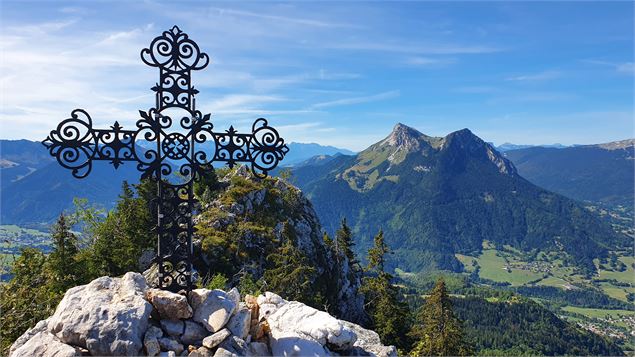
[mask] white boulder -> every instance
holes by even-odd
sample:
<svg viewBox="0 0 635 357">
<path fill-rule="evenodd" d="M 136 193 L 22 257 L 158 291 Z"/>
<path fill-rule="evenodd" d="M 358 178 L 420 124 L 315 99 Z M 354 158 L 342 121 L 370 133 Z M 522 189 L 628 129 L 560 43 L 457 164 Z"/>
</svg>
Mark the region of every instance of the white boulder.
<svg viewBox="0 0 635 357">
<path fill-rule="evenodd" d="M 202 342 L 202 345 L 207 348 L 212 349 L 218 345 L 224 340 L 231 335 L 231 333 L 227 328 L 223 328 L 223 329 L 215 333 L 210 336 L 204 338 Z"/>
<path fill-rule="evenodd" d="M 193 320 L 200 323 L 211 332 L 216 332 L 223 328 L 229 320 L 236 306 L 233 300 L 224 291 L 218 290 L 196 289 L 190 293 L 190 302 L 194 311 L 193 316 Z"/>
<path fill-rule="evenodd" d="M 36 356 L 41 357 L 64 357 L 81 356 L 81 353 L 74 348 L 62 342 L 55 336 L 47 331 L 41 331 L 32 336 L 29 340 L 11 353 L 10 357 Z"/>
<path fill-rule="evenodd" d="M 251 315 L 251 310 L 245 308 L 241 308 L 231 317 L 227 325 L 227 327 L 233 335 L 238 337 L 242 339 L 245 339 L 249 333 L 250 329 Z"/>
<path fill-rule="evenodd" d="M 138 355 L 143 345 L 142 341 L 153 306 L 144 299 L 147 288 L 145 280 L 141 274 L 135 273 L 127 273 L 121 278 L 101 277 L 86 285 L 74 287 L 68 290 L 54 313 L 49 320 L 48 329 L 64 343 L 87 348 L 92 355 L 116 355 L 123 356 Z"/>
<path fill-rule="evenodd" d="M 167 320 L 173 320 L 186 319 L 191 317 L 193 312 L 191 307 L 189 305 L 186 297 L 169 291 L 156 289 L 147 289 L 146 296 L 147 300 L 156 308 L 161 318 Z"/>
<path fill-rule="evenodd" d="M 341 321 L 324 312 L 313 308 L 299 302 L 292 301 L 282 305 L 273 313 L 266 318 L 270 329 L 271 340 L 270 345 L 274 355 L 298 356 L 303 355 L 328 355 L 328 353 L 322 346 L 332 347 L 336 350 L 347 350 L 353 347 L 357 337 L 354 331 L 348 327 Z"/>
</svg>

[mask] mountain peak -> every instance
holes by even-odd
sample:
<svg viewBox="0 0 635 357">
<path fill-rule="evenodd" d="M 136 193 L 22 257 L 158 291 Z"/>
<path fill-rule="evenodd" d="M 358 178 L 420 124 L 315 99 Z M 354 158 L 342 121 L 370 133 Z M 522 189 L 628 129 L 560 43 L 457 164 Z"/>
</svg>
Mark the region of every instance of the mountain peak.
<svg viewBox="0 0 635 357">
<path fill-rule="evenodd" d="M 486 145 L 484 141 L 468 129 L 465 128 L 460 130 L 453 132 L 447 135 L 444 139 L 444 147 L 454 146 L 463 150 L 473 151 Z"/>
<path fill-rule="evenodd" d="M 402 148 L 409 150 L 414 149 L 419 149 L 421 139 L 426 137 L 425 135 L 415 129 L 401 123 L 397 123 L 388 137 L 383 141 L 389 145 Z"/>
</svg>

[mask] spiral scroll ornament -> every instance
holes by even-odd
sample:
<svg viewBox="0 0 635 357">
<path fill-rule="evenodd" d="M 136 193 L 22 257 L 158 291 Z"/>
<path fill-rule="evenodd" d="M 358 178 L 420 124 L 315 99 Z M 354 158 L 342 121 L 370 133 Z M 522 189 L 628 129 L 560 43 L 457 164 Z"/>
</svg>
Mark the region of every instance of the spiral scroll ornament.
<svg viewBox="0 0 635 357">
<path fill-rule="evenodd" d="M 276 130 L 262 117 L 255 121 L 249 134 L 240 133 L 232 127 L 223 132 L 214 132 L 210 114 L 204 114 L 195 108 L 195 97 L 199 92 L 191 83 L 192 71 L 204 69 L 211 60 L 186 33 L 175 26 L 150 42 L 150 46 L 141 51 L 141 59 L 145 64 L 159 69 L 159 80 L 152 89 L 155 93 L 155 106 L 146 111 L 140 110 L 135 130 L 125 130 L 117 121 L 108 129 L 95 129 L 89 113 L 82 109 L 72 110 L 70 118 L 61 121 L 43 143 L 51 154 L 62 167 L 69 169 L 75 178 L 84 178 L 91 172 L 94 161 L 107 161 L 116 169 L 127 162 L 133 162 L 143 178 L 157 181 L 157 198 L 156 202 L 158 247 L 155 262 L 159 268 L 158 287 L 175 291 L 192 289 L 192 237 L 194 230 L 192 214 L 196 201 L 193 192 L 193 182 L 198 179 L 217 162 L 232 167 L 238 164 L 248 164 L 255 176 L 262 178 L 277 166 L 289 150 Z M 184 182 L 172 183 L 166 179 L 172 173 L 184 178 Z M 180 116 L 168 115 L 167 109 L 173 108 L 184 113 Z"/>
</svg>

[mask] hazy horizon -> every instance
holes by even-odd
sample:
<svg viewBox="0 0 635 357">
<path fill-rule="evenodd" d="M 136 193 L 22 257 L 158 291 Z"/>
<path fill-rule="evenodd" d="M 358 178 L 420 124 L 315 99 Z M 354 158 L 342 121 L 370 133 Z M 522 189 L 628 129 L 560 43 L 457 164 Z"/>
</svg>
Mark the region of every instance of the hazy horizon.
<svg viewBox="0 0 635 357">
<path fill-rule="evenodd" d="M 583 3 L 551 2 L 527 3 L 478 2 L 405 2 L 396 7 L 386 3 L 297 3 L 101 2 L 29 2 L 3 1 L 0 40 L 2 77 L 1 138 L 40 140 L 75 108 L 85 108 L 91 115 L 96 127 L 109 127 L 116 119 L 126 128 L 134 127 L 138 110 L 150 108 L 155 102 L 150 87 L 157 81 L 157 72 L 141 63 L 138 53 L 156 36 L 177 23 L 213 60 L 208 68 L 193 74 L 193 83 L 201 92 L 197 97 L 197 109 L 210 114 L 217 130 L 224 130 L 231 125 L 246 132 L 255 118 L 266 117 L 289 142 L 312 142 L 359 151 L 386 136 L 398 121 L 432 136 L 443 136 L 466 127 L 483 139 L 499 145 L 506 142 L 531 145 L 562 144 L 596 144 L 633 138 L 633 2 Z"/>
</svg>

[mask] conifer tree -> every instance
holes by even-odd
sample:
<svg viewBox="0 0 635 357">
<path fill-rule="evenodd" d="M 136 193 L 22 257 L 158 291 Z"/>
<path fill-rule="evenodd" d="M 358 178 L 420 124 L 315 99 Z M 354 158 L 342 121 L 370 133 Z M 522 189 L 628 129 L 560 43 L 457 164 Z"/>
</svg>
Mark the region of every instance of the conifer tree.
<svg viewBox="0 0 635 357">
<path fill-rule="evenodd" d="M 144 197 L 150 194 L 152 184 L 148 183 L 138 186 L 144 196 L 136 197 L 133 189 L 128 183 L 124 181 L 121 194 L 114 210 L 109 213 L 106 218 L 100 225 L 96 231 L 97 238 L 92 247 L 90 262 L 92 274 L 96 276 L 104 275 L 117 276 L 129 271 L 138 271 L 138 260 L 143 249 L 155 247 L 156 238 L 153 232 L 156 220 L 155 216 L 149 209 L 149 204 Z"/>
<path fill-rule="evenodd" d="M 343 218 L 341 222 L 340 228 L 336 232 L 335 242 L 336 252 L 345 256 L 348 258 L 349 264 L 352 267 L 358 265 L 359 263 L 356 259 L 353 247 L 355 244 L 353 240 L 353 236 L 350 227 L 348 226 L 346 218 Z"/>
<path fill-rule="evenodd" d="M 461 322 L 455 317 L 450 299 L 444 281 L 441 277 L 436 284 L 421 310 L 418 323 L 421 323 L 413 330 L 413 335 L 419 339 L 411 353 L 412 356 L 463 356 L 472 354 L 471 348 L 466 342 L 463 331 Z"/>
<path fill-rule="evenodd" d="M 53 312 L 55 307 L 61 298 L 61 294 L 57 294 L 51 291 L 48 285 L 52 281 L 46 271 L 47 258 L 40 250 L 33 248 L 22 248 L 19 257 L 14 261 L 12 269 L 13 278 L 8 282 L 0 284 L 0 355 L 8 355 L 9 348 L 14 342 L 19 337 L 28 329 L 33 327 L 38 321 L 48 318 Z"/>
<path fill-rule="evenodd" d="M 193 190 L 196 197 L 200 200 L 205 202 L 210 201 L 210 198 L 214 192 L 218 190 L 220 186 L 216 172 L 212 165 L 203 165 L 203 172 L 198 180 L 194 182 Z"/>
<path fill-rule="evenodd" d="M 61 214 L 52 229 L 53 249 L 47 260 L 47 273 L 50 274 L 50 286 L 56 293 L 61 293 L 74 286 L 81 281 L 81 268 L 78 263 L 77 258 L 79 250 L 77 237 L 70 231 L 70 227 L 64 214 Z"/>
<path fill-rule="evenodd" d="M 385 271 L 385 258 L 390 250 L 384 239 L 382 230 L 374 238 L 374 246 L 368 250 L 368 263 L 366 267 L 361 289 L 365 298 L 365 308 L 371 319 L 371 328 L 379 334 L 383 343 L 394 345 L 401 349 L 406 349 L 410 347 L 410 342 L 408 336 L 408 331 L 410 327 L 410 313 L 407 303 L 403 300 L 400 288 L 392 284 L 393 276 Z"/>
<path fill-rule="evenodd" d="M 298 300 L 313 305 L 319 303 L 313 293 L 312 284 L 315 277 L 316 271 L 315 267 L 310 266 L 306 257 L 302 251 L 296 245 L 296 237 L 289 227 L 288 222 L 285 222 L 282 231 L 282 242 L 275 252 L 267 256 L 267 260 L 271 267 L 264 272 L 264 279 L 267 285 L 267 289 L 277 293 L 287 299 L 294 300 Z"/>
<path fill-rule="evenodd" d="M 332 239 L 330 237 L 325 231 L 323 234 L 323 240 L 325 244 L 325 246 L 329 249 L 333 249 L 333 245 L 334 243 Z"/>
</svg>

